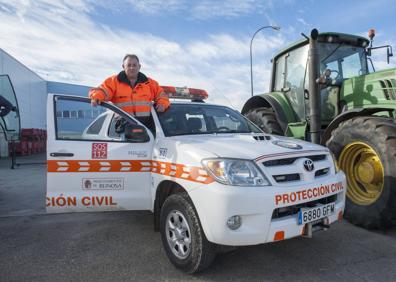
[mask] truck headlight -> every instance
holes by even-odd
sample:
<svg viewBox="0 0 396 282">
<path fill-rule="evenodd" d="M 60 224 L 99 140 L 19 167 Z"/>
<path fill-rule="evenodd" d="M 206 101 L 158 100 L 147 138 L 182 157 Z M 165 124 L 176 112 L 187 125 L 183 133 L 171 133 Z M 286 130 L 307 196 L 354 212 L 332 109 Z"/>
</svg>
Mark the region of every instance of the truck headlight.
<svg viewBox="0 0 396 282">
<path fill-rule="evenodd" d="M 334 165 L 335 173 L 338 173 L 340 171 L 337 160 L 334 154 L 330 151 L 329 152 L 333 160 Z"/>
<path fill-rule="evenodd" d="M 268 179 L 262 174 L 253 161 L 248 160 L 232 159 L 224 159 L 219 158 L 215 159 L 206 159 L 202 161 L 203 165 L 209 173 L 210 175 L 214 177 L 216 181 L 226 185 L 243 186 L 266 186 L 270 185 Z"/>
</svg>

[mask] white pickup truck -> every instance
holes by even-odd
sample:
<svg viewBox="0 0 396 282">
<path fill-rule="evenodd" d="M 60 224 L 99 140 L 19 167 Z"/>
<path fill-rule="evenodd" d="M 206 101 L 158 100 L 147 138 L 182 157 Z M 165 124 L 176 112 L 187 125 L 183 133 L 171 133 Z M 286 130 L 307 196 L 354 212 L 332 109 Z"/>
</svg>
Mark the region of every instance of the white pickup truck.
<svg viewBox="0 0 396 282">
<path fill-rule="evenodd" d="M 78 212 L 132 210 L 149 210 L 153 212 L 155 229 L 160 231 L 164 248 L 169 259 L 177 268 L 189 273 L 200 271 L 209 266 L 215 257 L 217 251 L 225 246 L 245 246 L 279 241 L 299 236 L 311 236 L 313 231 L 329 228 L 330 224 L 342 219 L 345 202 L 346 183 L 343 172 L 339 171 L 328 149 L 309 143 L 266 134 L 233 109 L 223 106 L 191 101 L 173 102 L 165 113 L 152 112 L 156 130 L 149 130 L 129 115 L 110 103 L 105 103 L 95 108 L 91 108 L 89 99 L 80 97 L 60 95 L 49 95 L 47 106 L 47 159 L 48 167 L 46 205 L 48 212 Z M 188 89 L 181 96 L 196 100 L 203 98 L 189 94 Z"/>
</svg>

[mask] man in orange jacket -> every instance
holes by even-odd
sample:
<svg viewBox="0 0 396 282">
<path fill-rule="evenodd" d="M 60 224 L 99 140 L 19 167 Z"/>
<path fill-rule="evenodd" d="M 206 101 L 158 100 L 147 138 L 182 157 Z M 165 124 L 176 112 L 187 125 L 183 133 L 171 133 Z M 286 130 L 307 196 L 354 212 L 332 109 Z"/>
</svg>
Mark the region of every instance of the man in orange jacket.
<svg viewBox="0 0 396 282">
<path fill-rule="evenodd" d="M 151 129 L 153 128 L 153 121 L 150 113 L 153 101 L 158 112 L 164 112 L 170 105 L 169 99 L 157 82 L 140 72 L 141 64 L 140 66 L 138 56 L 129 54 L 124 57 L 122 66 L 123 70 L 118 75 L 114 75 L 108 78 L 97 88 L 92 88 L 89 92 L 89 96 L 91 99 L 91 106 L 97 106 L 102 101 L 110 101 L 115 105 L 134 116 L 140 121 Z"/>
</svg>

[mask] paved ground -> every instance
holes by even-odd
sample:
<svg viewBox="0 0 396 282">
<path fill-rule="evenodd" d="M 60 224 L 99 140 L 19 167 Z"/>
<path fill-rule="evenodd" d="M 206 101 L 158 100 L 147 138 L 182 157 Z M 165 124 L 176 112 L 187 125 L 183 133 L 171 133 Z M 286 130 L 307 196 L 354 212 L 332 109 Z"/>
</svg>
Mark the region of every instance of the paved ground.
<svg viewBox="0 0 396 282">
<path fill-rule="evenodd" d="M 396 227 L 384 232 L 372 232 L 354 226 L 346 222 L 337 225 L 328 231 L 314 234 L 312 239 L 299 238 L 278 243 L 240 248 L 233 252 L 218 256 L 212 268 L 202 274 L 191 276 L 183 274 L 171 266 L 166 257 L 161 245 L 159 233 L 153 232 L 151 214 L 147 212 L 125 212 L 68 214 L 46 215 L 44 208 L 45 186 L 46 182 L 45 165 L 22 165 L 14 170 L 9 169 L 10 161 L 2 159 L 0 163 L 0 281 L 18 281 L 22 280 L 43 281 L 91 281 L 95 280 L 112 281 L 130 280 L 139 281 L 242 281 L 268 281 L 396 281 Z M 36 156 L 32 158 L 19 159 L 18 162 L 43 162 L 46 156 Z"/>
</svg>

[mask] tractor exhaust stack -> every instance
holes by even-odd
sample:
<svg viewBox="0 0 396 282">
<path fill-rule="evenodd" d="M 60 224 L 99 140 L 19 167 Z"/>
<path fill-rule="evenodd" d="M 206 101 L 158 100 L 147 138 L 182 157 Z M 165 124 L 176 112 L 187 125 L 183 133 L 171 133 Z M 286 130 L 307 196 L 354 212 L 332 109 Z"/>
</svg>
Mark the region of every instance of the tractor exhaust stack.
<svg viewBox="0 0 396 282">
<path fill-rule="evenodd" d="M 321 127 L 320 122 L 320 96 L 319 87 L 316 81 L 319 76 L 319 50 L 317 47 L 317 41 L 319 33 L 317 29 L 313 29 L 311 32 L 309 42 L 309 98 L 310 112 L 309 116 L 310 128 L 310 132 L 311 142 L 318 144 L 320 143 L 320 131 Z"/>
</svg>

